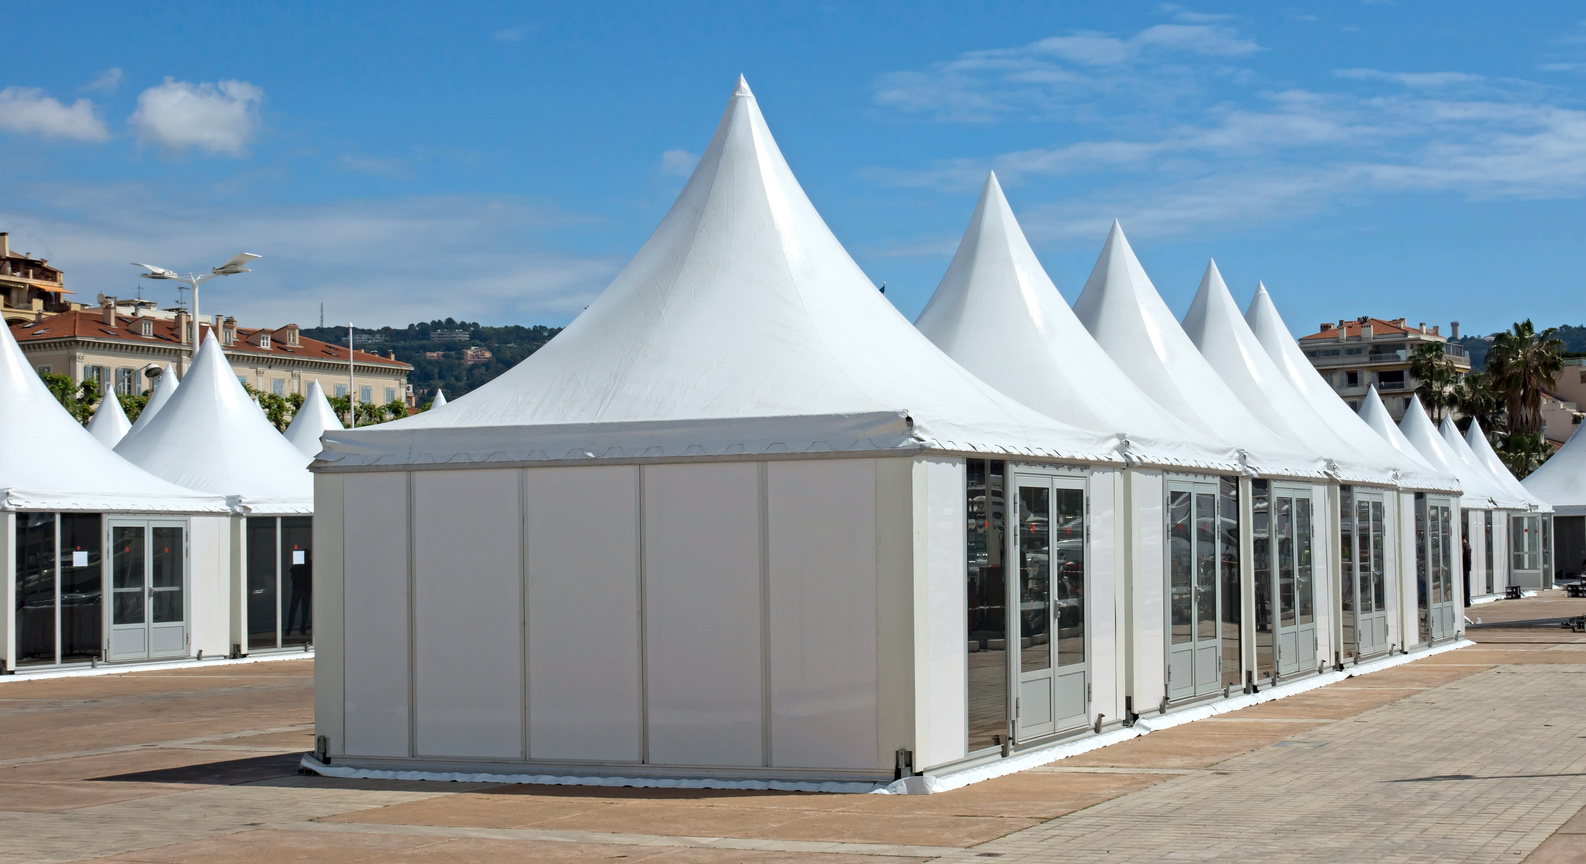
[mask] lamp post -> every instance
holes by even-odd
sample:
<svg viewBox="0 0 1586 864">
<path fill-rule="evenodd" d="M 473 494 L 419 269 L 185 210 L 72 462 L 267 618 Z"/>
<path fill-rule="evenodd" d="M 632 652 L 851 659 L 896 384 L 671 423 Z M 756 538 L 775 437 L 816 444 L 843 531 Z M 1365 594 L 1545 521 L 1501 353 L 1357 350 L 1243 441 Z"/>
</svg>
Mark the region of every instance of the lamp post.
<svg viewBox="0 0 1586 864">
<path fill-rule="evenodd" d="M 199 347 L 201 333 L 198 286 L 202 283 L 218 276 L 227 276 L 251 271 L 243 265 L 263 256 L 244 252 L 234 256 L 221 265 L 211 268 L 211 272 L 206 274 L 189 274 L 184 277 L 172 270 L 132 261 L 134 266 L 142 267 L 149 271 L 140 277 L 158 280 L 173 280 L 185 282 L 192 288 L 192 339 L 190 345 L 189 369 Z"/>
</svg>

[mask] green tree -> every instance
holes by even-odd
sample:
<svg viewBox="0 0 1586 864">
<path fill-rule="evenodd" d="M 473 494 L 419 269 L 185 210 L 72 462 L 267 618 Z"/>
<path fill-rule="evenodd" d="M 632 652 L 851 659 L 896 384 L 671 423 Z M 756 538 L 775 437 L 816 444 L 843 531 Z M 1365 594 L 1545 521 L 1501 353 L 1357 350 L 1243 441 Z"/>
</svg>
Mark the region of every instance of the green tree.
<svg viewBox="0 0 1586 864">
<path fill-rule="evenodd" d="M 1522 479 L 1540 467 L 1553 453 L 1552 447 L 1540 433 L 1512 432 L 1507 436 L 1497 451 L 1500 458 L 1515 476 Z"/>
<path fill-rule="evenodd" d="M 150 398 L 149 394 L 139 394 L 135 395 L 119 394 L 117 397 L 129 421 L 135 423 L 146 406 Z"/>
<path fill-rule="evenodd" d="M 1510 331 L 1497 334 L 1486 356 L 1486 369 L 1494 394 L 1503 402 L 1510 436 L 1525 435 L 1540 436 L 1542 427 L 1541 406 L 1543 389 L 1551 388 L 1564 363 L 1563 342 L 1557 336 L 1558 328 L 1549 328 L 1537 334 L 1531 319 L 1515 324 Z"/>
<path fill-rule="evenodd" d="M 94 406 L 100 400 L 100 392 L 97 382 L 92 379 L 77 383 L 69 376 L 40 371 L 40 376 L 51 393 L 67 412 L 80 423 L 85 423 L 92 415 Z"/>
<path fill-rule="evenodd" d="M 1422 403 L 1428 410 L 1434 423 L 1439 422 L 1447 411 L 1459 407 L 1460 399 L 1458 371 L 1440 342 L 1424 342 L 1416 346 L 1410 360 L 1410 373 L 1418 380 L 1416 392 Z"/>
<path fill-rule="evenodd" d="M 1490 375 L 1485 372 L 1470 372 L 1461 380 L 1457 393 L 1457 408 L 1462 414 L 1479 422 L 1490 441 L 1497 441 L 1506 429 L 1506 423 L 1501 402 L 1492 389 Z"/>
</svg>

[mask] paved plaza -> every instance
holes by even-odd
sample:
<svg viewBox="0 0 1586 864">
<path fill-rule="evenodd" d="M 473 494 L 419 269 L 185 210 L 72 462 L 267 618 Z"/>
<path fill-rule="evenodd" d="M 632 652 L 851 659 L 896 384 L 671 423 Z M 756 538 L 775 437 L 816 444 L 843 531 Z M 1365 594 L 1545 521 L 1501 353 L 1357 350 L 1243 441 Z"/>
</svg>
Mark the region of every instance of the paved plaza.
<svg viewBox="0 0 1586 864">
<path fill-rule="evenodd" d="M 7 681 L 0 689 L 0 861 L 245 862 L 633 861 L 674 862 L 1129 861 L 1586 862 L 1586 636 L 1548 623 L 1586 608 L 1553 592 L 1538 599 L 1495 603 L 1471 610 L 1485 622 L 1469 632 L 1478 645 L 1147 736 L 1022 773 L 931 796 L 837 795 L 336 780 L 296 774 L 298 754 L 312 747 L 312 660 L 292 660 L 72 678 Z"/>
</svg>

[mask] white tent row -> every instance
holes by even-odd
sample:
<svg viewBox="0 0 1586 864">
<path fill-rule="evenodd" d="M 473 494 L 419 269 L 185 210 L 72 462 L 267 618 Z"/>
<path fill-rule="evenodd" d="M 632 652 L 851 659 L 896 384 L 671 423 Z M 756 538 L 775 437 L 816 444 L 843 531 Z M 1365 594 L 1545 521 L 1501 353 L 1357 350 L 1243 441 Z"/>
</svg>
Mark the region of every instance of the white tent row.
<svg viewBox="0 0 1586 864">
<path fill-rule="evenodd" d="M 616 280 L 560 335 L 505 375 L 438 410 L 374 428 L 326 432 L 315 464 L 317 533 L 328 552 L 317 571 L 316 724 L 321 758 L 354 767 L 665 776 L 887 781 L 906 774 L 951 772 L 1340 663 L 1342 621 L 1331 564 L 1339 545 L 1324 513 L 1339 513 L 1340 475 L 1384 491 L 1447 501 L 1456 482 L 1391 450 L 1359 446 L 1360 429 L 1318 413 L 1318 430 L 1293 439 L 1259 419 L 1229 379 L 1281 391 L 1299 386 L 1273 360 L 1220 367 L 1222 340 L 1261 344 L 1208 294 L 1200 348 L 1166 309 L 1117 226 L 1072 311 L 1036 261 L 994 181 L 989 180 L 963 245 L 916 330 L 877 291 L 831 233 L 790 172 L 743 80 L 674 207 Z M 1414 629 L 1414 586 L 1395 568 L 1384 605 L 1401 613 L 1379 651 L 1427 645 Z M 1405 556 L 1404 513 L 1368 508 L 1367 554 Z"/>
<path fill-rule="evenodd" d="M 1560 449 L 1521 482 L 1527 492 L 1553 509 L 1553 545 L 1544 547 L 1544 552 L 1557 550 L 1550 571 L 1575 576 L 1586 574 L 1586 436 L 1582 436 L 1579 426 Z M 1484 453 L 1477 442 L 1473 446 L 1484 461 L 1499 461 L 1489 446 Z"/>
<path fill-rule="evenodd" d="M 315 380 L 310 384 L 302 405 L 297 411 L 284 433 L 286 440 L 306 456 L 311 459 L 320 452 L 323 432 L 344 428 L 329 403 L 319 382 Z"/>
</svg>

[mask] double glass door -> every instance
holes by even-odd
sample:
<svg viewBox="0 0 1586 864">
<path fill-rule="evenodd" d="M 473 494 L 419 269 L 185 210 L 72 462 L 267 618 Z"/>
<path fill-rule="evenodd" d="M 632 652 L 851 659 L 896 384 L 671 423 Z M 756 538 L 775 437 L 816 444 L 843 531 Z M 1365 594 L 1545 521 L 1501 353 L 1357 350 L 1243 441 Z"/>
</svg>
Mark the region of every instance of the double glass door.
<svg viewBox="0 0 1586 864">
<path fill-rule="evenodd" d="M 178 520 L 139 520 L 109 519 L 106 527 L 110 550 L 111 616 L 109 655 L 111 661 L 184 656 L 188 649 L 187 598 L 187 550 L 185 522 Z"/>
<path fill-rule="evenodd" d="M 1427 643 L 1452 637 L 1456 631 L 1460 612 L 1453 580 L 1454 525 L 1450 500 L 1417 493 L 1415 503 L 1418 587 L 1419 625 L 1421 641 Z"/>
<path fill-rule="evenodd" d="M 1170 479 L 1167 484 L 1166 614 L 1167 618 L 1167 696 L 1173 700 L 1213 694 L 1240 683 L 1240 594 L 1237 485 L 1232 479 Z"/>
<path fill-rule="evenodd" d="M 1344 486 L 1341 492 L 1341 548 L 1343 581 L 1341 587 L 1342 658 L 1355 660 L 1376 655 L 1388 649 L 1388 619 L 1385 570 L 1385 521 L 1383 496 L 1379 493 L 1365 493 Z"/>
<path fill-rule="evenodd" d="M 312 643 L 312 516 L 267 517 L 248 517 L 246 527 L 246 643 L 241 647 L 244 653 L 288 647 L 298 647 Z"/>
<path fill-rule="evenodd" d="M 1317 647 L 1314 580 L 1312 503 L 1309 487 L 1292 487 L 1253 480 L 1255 531 L 1255 603 L 1258 667 L 1263 673 L 1274 672 L 1280 676 L 1316 668 Z"/>
<path fill-rule="evenodd" d="M 1017 515 L 1013 557 L 1018 566 L 1017 599 L 1018 649 L 1016 718 L 1016 737 L 1021 740 L 1086 725 L 1089 699 L 1086 639 L 1086 505 L 1083 480 L 1021 473 L 1016 473 Z"/>
</svg>

